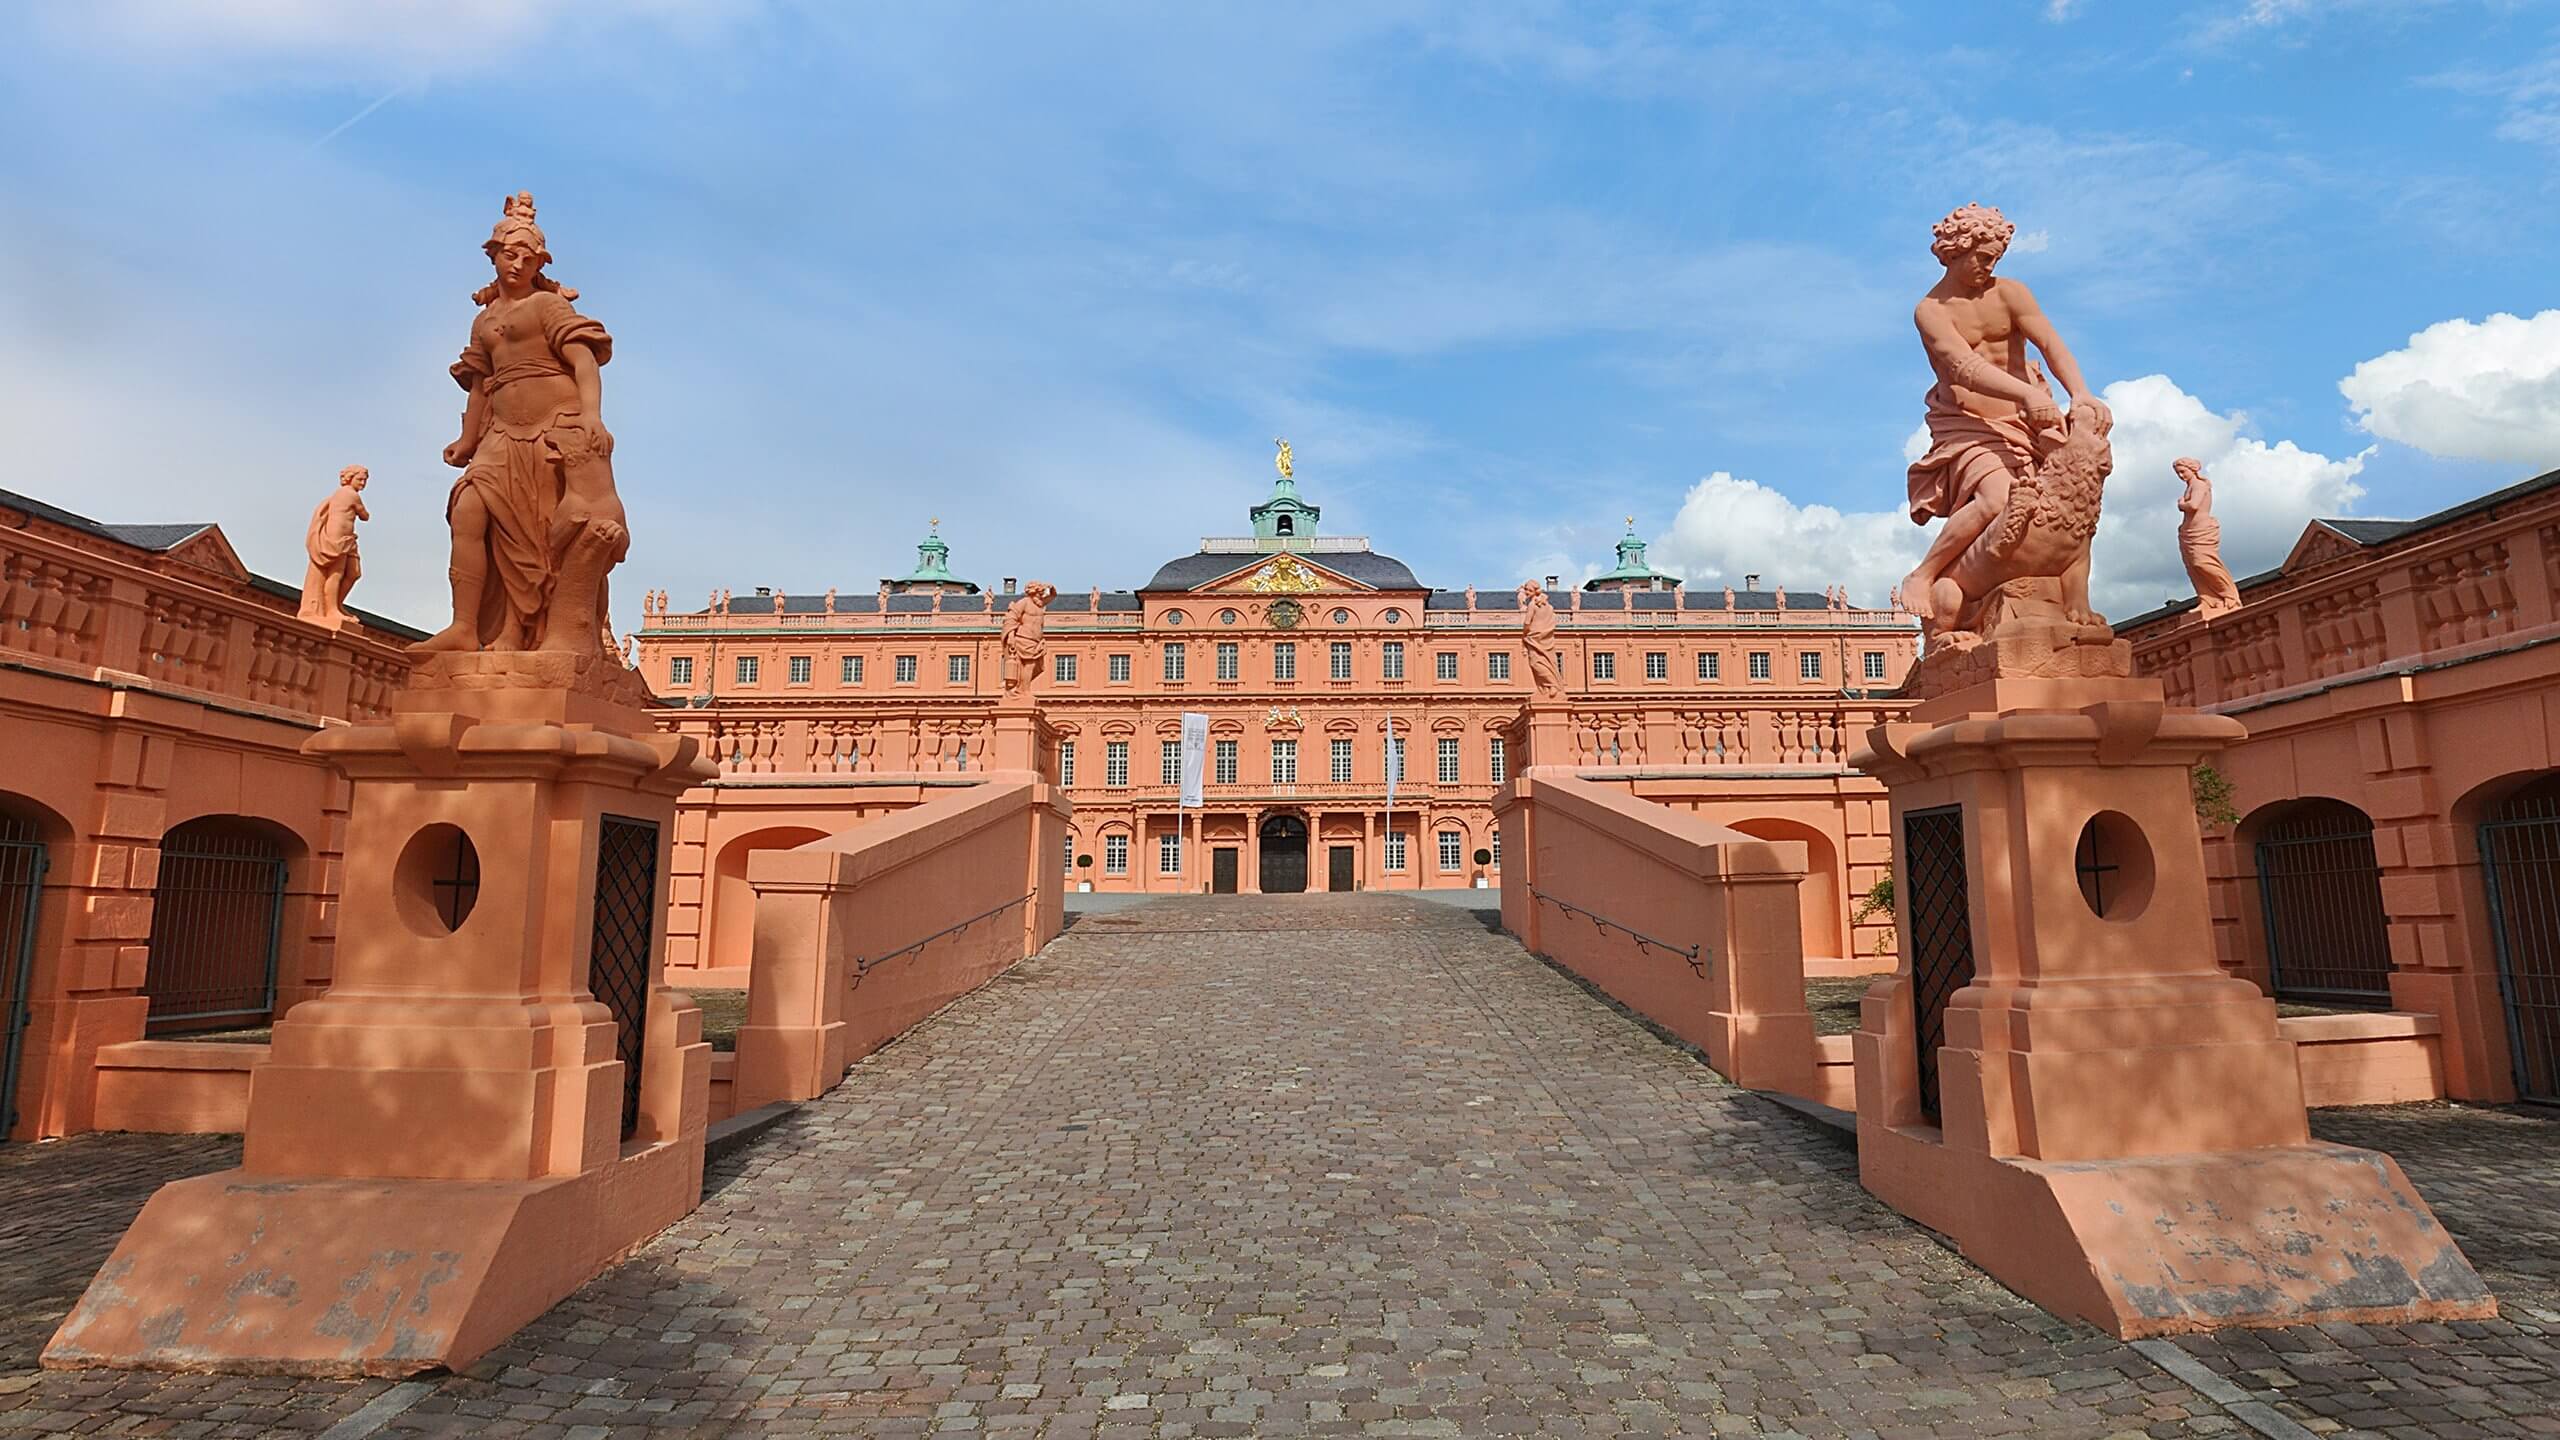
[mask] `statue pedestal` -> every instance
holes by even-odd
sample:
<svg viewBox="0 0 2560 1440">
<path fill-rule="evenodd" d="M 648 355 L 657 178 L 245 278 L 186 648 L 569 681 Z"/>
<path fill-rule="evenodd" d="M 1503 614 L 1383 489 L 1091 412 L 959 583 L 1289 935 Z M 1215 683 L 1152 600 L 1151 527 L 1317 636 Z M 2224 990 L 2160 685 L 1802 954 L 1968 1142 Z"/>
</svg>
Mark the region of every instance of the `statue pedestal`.
<svg viewBox="0 0 2560 1440">
<path fill-rule="evenodd" d="M 307 743 L 352 777 L 335 985 L 278 1022 L 269 1060 L 253 1074 L 243 1167 L 165 1186 L 144 1209 L 46 1352 L 46 1364 L 392 1375 L 467 1363 L 692 1208 L 700 1193 L 710 1056 L 690 997 L 661 987 L 668 848 L 676 795 L 710 774 L 688 740 L 659 731 L 632 702 L 637 680 L 605 656 L 450 654 L 422 656 L 389 724 L 329 729 Z"/>
<path fill-rule="evenodd" d="M 1891 788 L 1901 968 L 1868 991 L 1855 1044 L 1861 1181 L 1885 1201 L 1955 1240 L 1969 1259 L 2038 1304 L 2128 1338 L 2225 1326 L 2488 1317 L 2496 1302 L 2389 1156 L 2310 1141 L 2294 1047 L 2277 1036 L 2273 1002 L 2215 963 L 2190 769 L 2244 733 L 2236 720 L 2168 707 L 2154 679 L 2053 676 L 1986 681 L 1931 698 L 1902 721 L 1873 729 L 1856 763 Z"/>
</svg>

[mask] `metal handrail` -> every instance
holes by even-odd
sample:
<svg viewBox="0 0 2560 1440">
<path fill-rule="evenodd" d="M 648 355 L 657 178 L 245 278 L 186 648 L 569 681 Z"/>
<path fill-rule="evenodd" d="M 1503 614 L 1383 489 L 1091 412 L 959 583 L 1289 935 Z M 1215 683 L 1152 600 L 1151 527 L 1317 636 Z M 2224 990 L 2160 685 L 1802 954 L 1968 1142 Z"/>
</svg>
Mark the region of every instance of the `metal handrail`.
<svg viewBox="0 0 2560 1440">
<path fill-rule="evenodd" d="M 1626 934 L 1642 948 L 1658 949 L 1680 957 L 1701 979 L 1708 978 L 1711 957 L 1705 954 L 1702 945 L 1694 944 L 1684 947 L 1649 936 L 1590 910 L 1573 904 L 1530 885 L 1529 890 L 1533 896 L 1567 913 L 1585 917 L 1604 933 L 1613 930 Z"/>
<path fill-rule="evenodd" d="M 870 971 L 897 959 L 919 952 L 942 938 L 964 931 L 978 923 L 1022 905 L 1036 897 L 1036 889 L 1021 896 L 946 927 L 916 942 L 871 959 L 856 957 L 853 978 L 849 989 L 857 989 Z"/>
</svg>

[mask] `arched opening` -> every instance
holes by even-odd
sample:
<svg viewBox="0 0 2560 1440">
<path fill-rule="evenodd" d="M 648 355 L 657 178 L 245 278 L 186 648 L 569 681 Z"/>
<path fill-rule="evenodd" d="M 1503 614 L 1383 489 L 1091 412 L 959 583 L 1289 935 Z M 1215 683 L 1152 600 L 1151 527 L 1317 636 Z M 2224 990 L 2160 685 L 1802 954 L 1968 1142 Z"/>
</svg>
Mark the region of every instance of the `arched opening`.
<svg viewBox="0 0 2560 1440">
<path fill-rule="evenodd" d="M 708 913 L 701 919 L 707 944 L 700 963 L 706 968 L 745 969 L 751 962 L 755 898 L 746 878 L 749 856 L 758 851 L 792 848 L 825 837 L 828 832 L 805 826 L 778 826 L 748 833 L 729 840 L 714 863 Z"/>
<path fill-rule="evenodd" d="M 51 854 L 48 840 L 61 831 L 57 819 L 34 803 L 13 795 L 0 794 L 0 1138 L 15 1129 L 17 1081 L 23 1050 L 39 937 L 45 925 L 43 891 Z"/>
<path fill-rule="evenodd" d="M 198 817 L 172 828 L 162 838 L 143 990 L 148 1002 L 146 1033 L 259 1025 L 273 1019 L 288 872 L 288 839 L 269 823 L 238 815 Z"/>
<path fill-rule="evenodd" d="M 1803 822 L 1774 818 L 1727 821 L 1728 827 L 1760 839 L 1803 842 L 1807 850 L 1807 874 L 1798 892 L 1801 941 L 1805 956 L 1818 958 L 1848 958 L 1850 951 L 1843 902 L 1844 883 L 1837 847 L 1824 832 Z"/>
<path fill-rule="evenodd" d="M 1260 864 L 1259 887 L 1264 893 L 1301 893 L 1306 889 L 1307 881 L 1309 832 L 1306 819 L 1294 814 L 1276 814 L 1265 818 L 1260 827 Z"/>
<path fill-rule="evenodd" d="M 2391 963 L 2387 922 L 2370 817 L 2354 806 L 2331 798 L 2291 801 L 2252 816 L 2242 827 L 2253 843 L 2270 993 L 2282 1001 L 2359 1007 L 2388 1006 Z"/>
<path fill-rule="evenodd" d="M 2560 773 L 2528 782 L 2485 811 L 2478 832 L 2482 874 L 2517 1087 L 2520 1097 L 2542 1103 L 2560 1103 Z"/>
</svg>

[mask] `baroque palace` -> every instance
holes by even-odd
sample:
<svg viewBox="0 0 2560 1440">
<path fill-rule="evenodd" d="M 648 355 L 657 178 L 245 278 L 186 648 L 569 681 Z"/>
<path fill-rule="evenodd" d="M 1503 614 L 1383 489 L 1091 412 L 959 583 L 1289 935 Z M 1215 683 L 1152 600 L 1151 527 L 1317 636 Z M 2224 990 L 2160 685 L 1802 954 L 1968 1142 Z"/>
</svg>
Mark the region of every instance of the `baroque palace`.
<svg viewBox="0 0 2560 1440">
<path fill-rule="evenodd" d="M 1158 892 L 1275 892 L 1496 885 L 1503 861 L 1492 802 L 1519 758 L 1513 728 L 1533 690 L 1514 587 L 1435 589 L 1363 538 L 1322 534 L 1320 508 L 1299 496 L 1285 460 L 1271 495 L 1249 510 L 1250 535 L 1206 538 L 1134 589 L 1064 589 L 1049 606 L 1044 669 L 1032 691 L 1057 738 L 1052 765 L 1075 811 L 1058 863 L 1079 889 Z M 719 593 L 705 609 L 680 614 L 652 595 L 637 640 L 640 672 L 669 708 L 661 720 L 702 738 L 723 773 L 684 798 L 676 846 L 670 965 L 715 979 L 743 973 L 750 936 L 749 853 L 798 845 L 915 801 L 915 790 L 983 768 L 1002 680 L 1001 619 L 1020 591 L 1010 577 L 992 591 L 954 574 L 939 533 L 920 543 L 918 568 L 862 594 Z M 1881 788 L 1847 767 L 1846 756 L 1914 658 L 1917 628 L 1898 611 L 1852 608 L 1841 590 L 1690 590 L 1646 564 L 1644 543 L 1629 534 L 1612 570 L 1556 596 L 1558 660 L 1582 762 L 1609 767 L 1646 795 L 1648 767 L 1662 776 L 1659 797 L 1754 834 L 1806 842 L 1815 878 L 1805 889 L 1807 950 L 1864 971 L 1887 964 L 1854 899 L 1886 871 Z M 1180 805 L 1180 727 L 1186 710 L 1210 717 L 1202 807 Z M 1404 762 L 1390 794 L 1390 747 Z"/>
</svg>

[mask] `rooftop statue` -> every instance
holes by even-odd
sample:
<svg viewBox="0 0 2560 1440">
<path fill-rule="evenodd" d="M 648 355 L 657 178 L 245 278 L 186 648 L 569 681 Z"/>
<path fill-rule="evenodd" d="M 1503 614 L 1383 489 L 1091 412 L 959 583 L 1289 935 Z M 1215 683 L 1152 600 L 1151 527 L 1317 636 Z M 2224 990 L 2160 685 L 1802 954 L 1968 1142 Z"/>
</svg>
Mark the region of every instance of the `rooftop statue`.
<svg viewBox="0 0 2560 1440">
<path fill-rule="evenodd" d="M 371 518 L 360 496 L 369 481 L 369 471 L 362 465 L 349 465 L 340 472 L 337 488 L 313 510 L 306 532 L 307 568 L 300 601 L 299 618 L 323 625 L 343 625 L 348 619 L 344 601 L 361 573 L 355 524 Z"/>
<path fill-rule="evenodd" d="M 1519 586 L 1517 596 L 1523 619 L 1523 645 L 1535 697 L 1541 700 L 1562 699 L 1563 689 L 1554 650 L 1558 626 L 1556 613 L 1542 586 L 1537 581 L 1528 581 Z"/>
<path fill-rule="evenodd" d="M 1927 396 L 1925 419 L 1932 446 L 1908 471 L 1910 513 L 1916 524 L 1945 520 L 1919 565 L 1897 590 L 1898 602 L 1922 620 L 1927 638 L 1960 649 L 1975 643 L 2012 612 L 2084 628 L 2104 625 L 2087 600 L 2089 549 L 2112 456 L 2108 435 L 2112 421 L 2026 285 L 1993 274 L 2016 228 L 1995 209 L 1967 204 L 1936 224 L 1932 248 L 1946 273 L 1917 306 L 1915 320 L 1937 379 Z M 2056 405 L 2042 368 L 2027 353 L 2031 342 L 2071 400 L 2068 413 Z"/>
<path fill-rule="evenodd" d="M 2178 536 L 2182 560 L 2199 599 L 2198 613 L 2208 620 L 2238 608 L 2242 602 L 2236 585 L 2219 554 L 2220 521 L 2211 514 L 2212 483 L 2196 459 L 2182 457 L 2173 462 L 2173 468 L 2185 485 L 2178 507 L 2182 516 Z"/>
<path fill-rule="evenodd" d="M 572 307 L 576 294 L 543 272 L 551 257 L 529 193 L 510 197 L 485 246 L 496 278 L 472 297 L 482 306 L 451 376 L 468 394 L 461 435 L 442 452 L 447 463 L 464 470 L 449 495 L 453 623 L 415 647 L 418 651 L 543 651 L 614 655 L 607 621 L 606 573 L 628 553 L 625 513 L 612 478 L 613 437 L 602 424 L 600 370 L 611 358 L 612 340 L 601 325 Z"/>
<path fill-rule="evenodd" d="M 1034 579 L 1006 610 L 1000 640 L 1007 667 L 1002 697 L 1008 700 L 1026 700 L 1042 669 L 1045 652 L 1044 630 L 1047 608 L 1057 593 L 1055 585 Z"/>
</svg>

